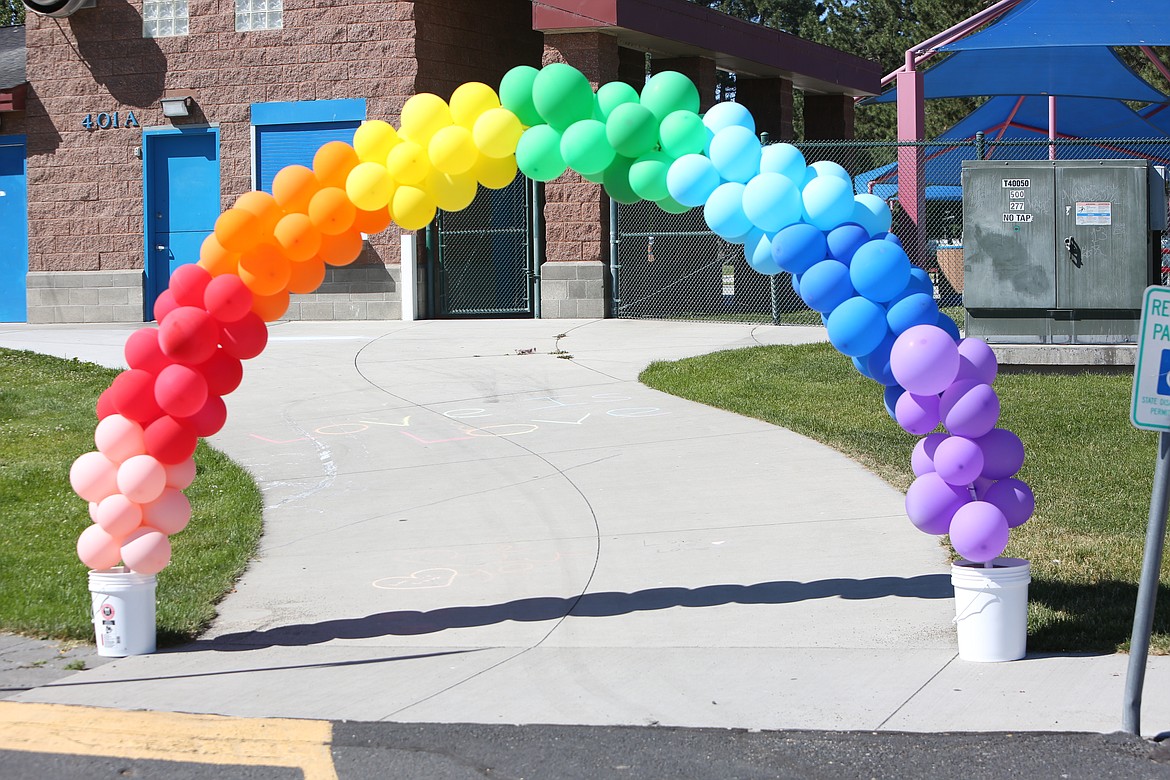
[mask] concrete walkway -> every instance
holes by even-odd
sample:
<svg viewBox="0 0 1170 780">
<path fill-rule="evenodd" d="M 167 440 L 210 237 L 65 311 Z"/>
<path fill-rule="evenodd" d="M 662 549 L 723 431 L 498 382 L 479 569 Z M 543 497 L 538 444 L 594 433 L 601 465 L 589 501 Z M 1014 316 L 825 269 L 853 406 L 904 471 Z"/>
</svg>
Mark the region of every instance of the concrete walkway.
<svg viewBox="0 0 1170 780">
<path fill-rule="evenodd" d="M 183 712 L 368 721 L 581 724 L 922 731 L 1119 730 L 1126 656 L 1044 656 L 1006 664 L 969 664 L 956 658 L 949 566 L 936 539 L 917 532 L 904 517 L 901 494 L 836 452 L 780 428 L 657 393 L 635 381 L 648 362 L 762 344 L 822 339 L 822 329 L 633 321 L 527 320 L 276 324 L 266 353 L 248 364 L 243 387 L 228 398 L 229 424 L 212 442 L 253 472 L 266 497 L 266 531 L 259 554 L 207 635 L 192 645 L 110 663 L 17 695 L 13 700 Z M 121 346 L 135 326 L 14 326 L 0 328 L 0 344 L 120 366 Z M 1143 731 L 1152 735 L 1170 727 L 1170 658 L 1153 658 L 1147 675 Z"/>
</svg>

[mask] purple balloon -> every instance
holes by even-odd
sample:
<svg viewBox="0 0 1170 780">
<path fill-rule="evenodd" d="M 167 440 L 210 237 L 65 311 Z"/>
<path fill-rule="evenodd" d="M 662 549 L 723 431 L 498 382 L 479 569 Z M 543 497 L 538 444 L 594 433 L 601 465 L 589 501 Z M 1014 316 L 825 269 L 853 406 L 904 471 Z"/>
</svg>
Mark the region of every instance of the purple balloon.
<svg viewBox="0 0 1170 780">
<path fill-rule="evenodd" d="M 1034 511 L 1035 505 L 1034 494 L 1028 485 L 1021 480 L 1010 478 L 995 482 L 986 492 L 984 500 L 996 506 L 1004 515 L 1010 528 L 1015 528 L 1028 520 Z"/>
<path fill-rule="evenodd" d="M 951 544 L 959 555 L 971 562 L 981 563 L 993 560 L 1001 554 L 1006 547 L 1009 536 L 1009 528 L 1007 519 L 1004 514 L 997 506 L 985 501 L 973 501 L 962 506 L 954 513 L 949 530 Z"/>
<path fill-rule="evenodd" d="M 1014 476 L 1022 466 L 1025 458 L 1025 451 L 1022 443 L 1017 435 L 1006 429 L 996 428 L 975 440 L 983 451 L 985 464 L 983 476 L 993 480 L 999 480 Z"/>
<path fill-rule="evenodd" d="M 918 325 L 909 328 L 897 337 L 891 352 L 891 369 L 899 384 L 911 392 L 920 395 L 934 395 L 942 392 L 952 385 L 959 369 L 959 354 L 955 342 L 947 332 L 933 325 Z"/>
<path fill-rule="evenodd" d="M 998 371 L 998 365 L 996 357 L 991 347 L 979 338 L 969 337 L 960 341 L 957 348 L 960 356 L 960 366 L 956 379 L 963 380 L 971 380 L 990 385 L 994 382 Z"/>
<path fill-rule="evenodd" d="M 976 500 L 985 500 L 986 492 L 991 486 L 995 484 L 995 481 L 981 476 L 972 482 L 972 486 Z"/>
<path fill-rule="evenodd" d="M 898 400 L 895 406 L 895 419 L 901 427 L 909 433 L 920 436 L 931 432 L 937 427 L 940 421 L 939 406 L 939 397 L 935 395 L 920 396 L 906 391 Z"/>
<path fill-rule="evenodd" d="M 980 475 L 984 466 L 984 454 L 977 443 L 961 436 L 949 436 L 937 446 L 934 461 L 935 470 L 948 484 L 964 486 L 972 484 Z"/>
<path fill-rule="evenodd" d="M 911 522 L 920 530 L 928 534 L 941 535 L 947 533 L 954 515 L 963 506 L 972 500 L 967 489 L 950 485 L 935 473 L 931 472 L 919 476 L 907 490 L 905 504 L 907 514 Z"/>
<path fill-rule="evenodd" d="M 919 440 L 912 451 L 911 460 L 911 466 L 915 476 L 921 476 L 935 471 L 933 460 L 939 444 L 949 437 L 945 434 L 935 433 L 926 436 Z"/>
<path fill-rule="evenodd" d="M 944 391 L 940 401 L 940 416 L 945 427 L 952 434 L 974 439 L 984 436 L 994 428 L 1000 414 L 1000 402 L 994 390 L 988 385 L 966 380 L 956 382 Z"/>
</svg>

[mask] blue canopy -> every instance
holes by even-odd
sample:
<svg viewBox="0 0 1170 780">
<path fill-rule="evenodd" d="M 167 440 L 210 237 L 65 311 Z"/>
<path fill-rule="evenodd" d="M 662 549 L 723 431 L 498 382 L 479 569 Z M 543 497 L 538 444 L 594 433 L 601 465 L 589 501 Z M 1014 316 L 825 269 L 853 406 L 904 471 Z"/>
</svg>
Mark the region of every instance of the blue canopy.
<svg viewBox="0 0 1170 780">
<path fill-rule="evenodd" d="M 1170 46 L 1170 15 L 1165 2 L 1153 0 L 1024 0 L 988 28 L 964 38 L 938 47 L 939 51 L 967 51 L 971 50 L 1062 46 Z"/>
</svg>

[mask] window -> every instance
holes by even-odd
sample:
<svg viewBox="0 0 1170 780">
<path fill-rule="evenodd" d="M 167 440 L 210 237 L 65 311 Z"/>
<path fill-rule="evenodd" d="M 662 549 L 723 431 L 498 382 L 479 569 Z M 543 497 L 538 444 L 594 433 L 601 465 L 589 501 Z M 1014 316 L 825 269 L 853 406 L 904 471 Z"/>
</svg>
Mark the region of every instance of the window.
<svg viewBox="0 0 1170 780">
<path fill-rule="evenodd" d="M 281 29 L 283 25 L 283 0 L 235 0 L 236 14 L 236 30 L 240 32 L 259 30 Z"/>
<path fill-rule="evenodd" d="M 150 38 L 178 36 L 188 35 L 188 0 L 143 0 L 143 37 Z"/>
</svg>

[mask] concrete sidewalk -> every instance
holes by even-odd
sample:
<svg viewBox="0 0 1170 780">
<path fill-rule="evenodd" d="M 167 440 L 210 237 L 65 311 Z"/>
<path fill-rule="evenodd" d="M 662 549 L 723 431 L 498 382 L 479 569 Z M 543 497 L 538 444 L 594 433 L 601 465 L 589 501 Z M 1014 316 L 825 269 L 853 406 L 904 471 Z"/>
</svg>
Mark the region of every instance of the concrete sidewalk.
<svg viewBox="0 0 1170 780">
<path fill-rule="evenodd" d="M 276 324 L 266 353 L 247 365 L 244 385 L 228 398 L 229 423 L 212 442 L 251 470 L 266 493 L 266 532 L 259 555 L 203 640 L 153 655 L 119 660 L 12 697 L 24 701 L 202 713 L 373 721 L 707 726 L 740 728 L 935 731 L 1116 731 L 1120 726 L 1125 656 L 1044 656 L 1006 664 L 973 664 L 956 660 L 949 567 L 936 539 L 917 532 L 904 517 L 901 494 L 839 454 L 783 429 L 657 393 L 636 383 L 637 374 L 648 362 L 764 343 L 815 341 L 822 329 L 632 321 L 527 320 Z M 13 326 L 0 329 L 0 344 L 120 366 L 122 343 L 135 326 Z M 1170 658 L 1151 658 L 1142 724 L 1149 735 L 1170 728 Z"/>
</svg>

